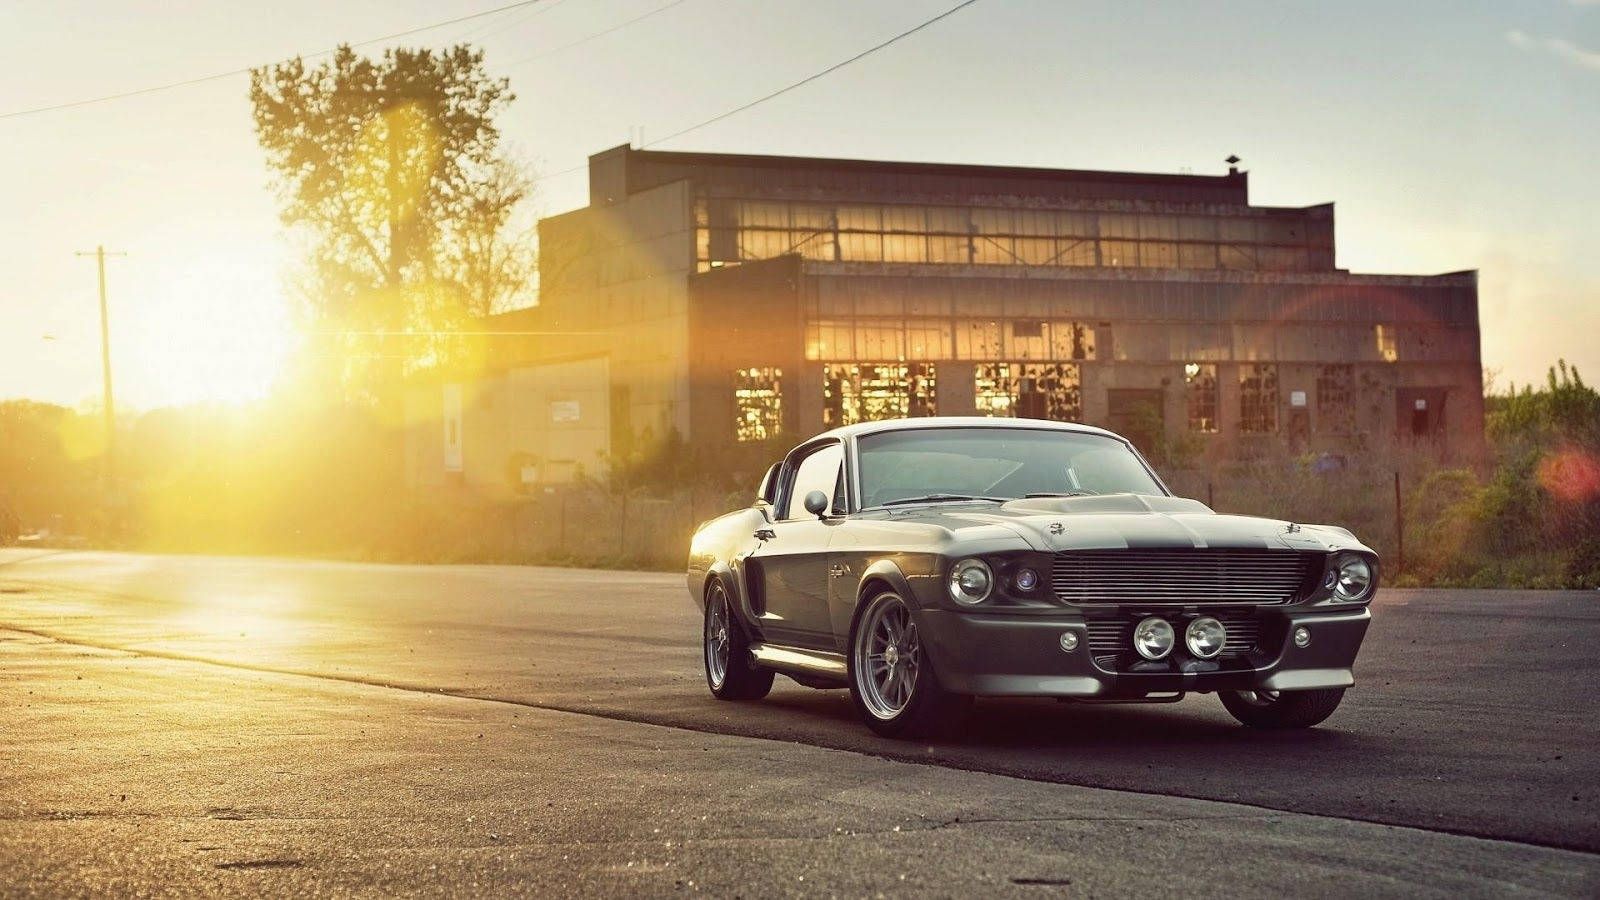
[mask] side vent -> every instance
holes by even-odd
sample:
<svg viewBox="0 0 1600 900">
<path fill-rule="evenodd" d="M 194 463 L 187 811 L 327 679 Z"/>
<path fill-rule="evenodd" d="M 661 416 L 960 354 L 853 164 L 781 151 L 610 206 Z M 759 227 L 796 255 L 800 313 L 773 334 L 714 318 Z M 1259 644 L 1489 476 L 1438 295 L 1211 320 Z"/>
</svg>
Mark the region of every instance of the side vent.
<svg viewBox="0 0 1600 900">
<path fill-rule="evenodd" d="M 745 592 L 753 612 L 758 616 L 765 615 L 765 580 L 761 564 L 757 561 L 750 559 L 746 559 L 743 565 L 745 584 Z"/>
</svg>

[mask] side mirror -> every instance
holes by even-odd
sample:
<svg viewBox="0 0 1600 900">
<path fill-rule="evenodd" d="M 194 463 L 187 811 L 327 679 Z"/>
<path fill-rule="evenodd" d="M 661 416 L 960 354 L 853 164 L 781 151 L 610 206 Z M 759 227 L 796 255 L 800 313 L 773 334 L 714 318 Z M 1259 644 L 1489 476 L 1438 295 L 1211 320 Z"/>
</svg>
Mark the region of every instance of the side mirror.
<svg viewBox="0 0 1600 900">
<path fill-rule="evenodd" d="M 830 501 L 827 495 L 818 489 L 808 493 L 804 498 L 803 503 L 806 511 L 819 517 L 823 516 L 829 511 Z"/>
</svg>

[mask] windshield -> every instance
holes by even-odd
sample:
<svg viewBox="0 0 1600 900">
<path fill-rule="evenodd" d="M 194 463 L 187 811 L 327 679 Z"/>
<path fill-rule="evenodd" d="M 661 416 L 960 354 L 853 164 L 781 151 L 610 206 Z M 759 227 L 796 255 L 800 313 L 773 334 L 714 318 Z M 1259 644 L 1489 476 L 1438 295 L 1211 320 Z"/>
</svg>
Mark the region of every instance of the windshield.
<svg viewBox="0 0 1600 900">
<path fill-rule="evenodd" d="M 866 435 L 858 440 L 862 507 L 920 499 L 983 498 L 1011 499 L 1035 495 L 1079 495 L 1114 493 L 1165 494 L 1136 455 L 1120 440 L 1088 433 L 1003 427 L 919 428 Z"/>
</svg>

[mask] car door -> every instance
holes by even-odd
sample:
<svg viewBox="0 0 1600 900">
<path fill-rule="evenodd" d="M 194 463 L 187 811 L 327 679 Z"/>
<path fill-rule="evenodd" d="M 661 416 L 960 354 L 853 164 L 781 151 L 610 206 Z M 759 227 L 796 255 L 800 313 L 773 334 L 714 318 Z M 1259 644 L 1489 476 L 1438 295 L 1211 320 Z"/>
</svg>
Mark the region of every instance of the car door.
<svg viewBox="0 0 1600 900">
<path fill-rule="evenodd" d="M 820 518 L 804 509 L 804 497 L 817 489 L 833 499 L 841 478 L 843 451 L 840 442 L 832 441 L 810 448 L 791 465 L 787 466 L 773 523 L 766 538 L 751 555 L 762 583 L 761 631 L 772 641 L 801 647 L 832 650 L 834 645 L 828 601 L 829 580 L 827 550 L 837 520 Z"/>
</svg>

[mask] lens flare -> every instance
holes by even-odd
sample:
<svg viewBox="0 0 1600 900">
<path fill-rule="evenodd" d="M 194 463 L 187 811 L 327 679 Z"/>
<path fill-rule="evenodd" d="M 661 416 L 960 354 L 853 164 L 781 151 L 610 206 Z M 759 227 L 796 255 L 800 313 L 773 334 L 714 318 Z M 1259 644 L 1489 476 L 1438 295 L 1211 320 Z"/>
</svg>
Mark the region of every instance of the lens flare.
<svg viewBox="0 0 1600 900">
<path fill-rule="evenodd" d="M 1579 448 L 1567 448 L 1547 454 L 1541 461 L 1538 468 L 1538 481 L 1545 490 L 1558 499 L 1570 503 L 1585 503 L 1600 496 L 1600 460 L 1593 454 Z"/>
</svg>

